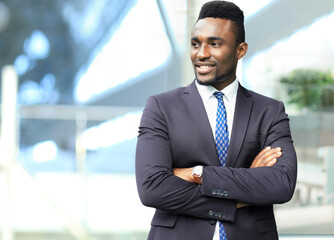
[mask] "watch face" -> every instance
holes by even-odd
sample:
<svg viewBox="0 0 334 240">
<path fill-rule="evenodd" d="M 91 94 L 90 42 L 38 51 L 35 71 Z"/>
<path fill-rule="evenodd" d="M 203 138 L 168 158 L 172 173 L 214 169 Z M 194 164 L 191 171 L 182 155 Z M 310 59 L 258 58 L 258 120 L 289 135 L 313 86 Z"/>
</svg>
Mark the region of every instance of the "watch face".
<svg viewBox="0 0 334 240">
<path fill-rule="evenodd" d="M 202 167 L 201 166 L 198 166 L 194 167 L 194 169 L 193 174 L 196 175 L 202 175 Z"/>
<path fill-rule="evenodd" d="M 194 173 L 195 172 L 196 175 L 200 175 L 201 172 L 199 167 L 195 167 L 194 171 L 195 169 Z"/>
</svg>

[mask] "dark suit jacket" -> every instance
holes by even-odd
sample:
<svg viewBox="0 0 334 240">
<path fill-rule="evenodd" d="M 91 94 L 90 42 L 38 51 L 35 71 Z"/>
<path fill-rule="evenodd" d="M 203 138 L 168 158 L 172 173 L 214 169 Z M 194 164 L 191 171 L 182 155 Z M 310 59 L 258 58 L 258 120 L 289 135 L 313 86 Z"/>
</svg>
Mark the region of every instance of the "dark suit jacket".
<svg viewBox="0 0 334 240">
<path fill-rule="evenodd" d="M 156 212 L 153 218 L 148 239 L 165 240 L 189 239 L 194 240 L 212 240 L 215 226 L 217 220 L 223 221 L 227 235 L 227 240 L 239 240 L 243 239 L 252 240 L 268 239 L 272 240 L 278 238 L 273 210 L 273 204 L 289 201 L 293 194 L 295 188 L 297 167 L 295 151 L 290 133 L 289 122 L 282 103 L 247 90 L 239 85 L 232 131 L 227 160 L 225 167 L 220 167 L 214 139 L 204 106 L 194 82 L 188 86 L 150 97 L 147 102 L 140 123 L 136 154 L 136 177 L 139 196 L 144 205 L 156 208 Z M 279 158 L 277 163 L 272 167 L 249 168 L 256 155 L 266 146 L 281 147 L 283 155 Z M 203 185 L 199 186 L 175 176 L 172 169 L 192 167 L 198 165 L 203 165 Z M 248 203 L 248 207 L 237 209 L 237 202 Z"/>
</svg>

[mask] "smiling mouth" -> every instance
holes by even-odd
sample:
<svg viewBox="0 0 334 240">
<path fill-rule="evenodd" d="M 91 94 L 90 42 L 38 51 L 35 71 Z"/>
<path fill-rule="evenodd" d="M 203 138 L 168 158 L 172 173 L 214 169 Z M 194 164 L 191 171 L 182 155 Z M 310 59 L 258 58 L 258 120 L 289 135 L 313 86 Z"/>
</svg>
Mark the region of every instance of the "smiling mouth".
<svg viewBox="0 0 334 240">
<path fill-rule="evenodd" d="M 195 67 L 196 65 L 196 69 L 197 73 L 202 74 L 206 74 L 211 72 L 215 67 L 214 65 L 208 64 L 207 65 L 203 64 L 200 65 L 196 64 Z"/>
</svg>

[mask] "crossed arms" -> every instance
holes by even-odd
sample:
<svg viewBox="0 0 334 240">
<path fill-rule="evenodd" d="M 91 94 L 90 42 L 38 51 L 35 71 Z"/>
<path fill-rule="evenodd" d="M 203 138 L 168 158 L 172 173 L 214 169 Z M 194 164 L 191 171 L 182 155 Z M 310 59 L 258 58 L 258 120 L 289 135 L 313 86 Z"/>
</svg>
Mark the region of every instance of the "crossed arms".
<svg viewBox="0 0 334 240">
<path fill-rule="evenodd" d="M 192 182 L 191 169 L 200 161 L 194 152 L 199 153 L 196 144 L 179 142 L 175 143 L 170 130 L 180 126 L 167 118 L 175 113 L 171 112 L 166 116 L 156 98 L 151 97 L 148 101 L 141 120 L 136 155 L 136 173 L 137 187 L 142 204 L 173 214 L 187 215 L 199 218 L 218 219 L 208 213 L 213 209 L 224 209 L 225 221 L 233 221 L 237 207 L 237 203 L 243 203 L 251 205 L 269 205 L 288 201 L 292 196 L 294 189 L 296 177 L 296 160 L 289 129 L 288 121 L 282 104 L 277 106 L 265 144 L 273 147 L 261 151 L 251 162 L 250 168 L 238 168 L 204 165 L 202 186 Z M 214 195 L 212 189 L 225 189 L 230 193 L 226 196 Z M 177 149 L 171 150 L 173 145 L 184 144 Z M 184 155 L 178 153 L 179 148 Z M 188 129 L 181 129 L 181 131 L 188 131 Z"/>
<path fill-rule="evenodd" d="M 277 161 L 278 158 L 282 155 L 281 148 L 279 147 L 275 148 L 267 147 L 264 149 L 256 156 L 251 165 L 250 168 L 265 167 L 270 167 L 274 165 Z M 189 168 L 174 168 L 173 171 L 174 175 L 183 179 L 189 182 L 196 183 L 198 183 L 197 182 L 192 175 L 192 173 L 193 167 Z M 200 179 L 200 181 L 199 185 L 202 185 L 202 179 Z"/>
<path fill-rule="evenodd" d="M 278 158 L 282 155 L 281 148 L 279 147 L 275 148 L 267 147 L 264 149 L 256 156 L 251 165 L 250 168 L 263 167 L 270 167 L 274 165 L 277 161 Z M 195 183 L 200 185 L 202 185 L 202 178 L 200 178 L 199 183 L 197 182 L 199 181 L 192 176 L 193 168 L 174 168 L 173 171 L 175 176 L 179 177 L 189 182 Z M 245 207 L 249 205 L 247 204 L 238 202 L 237 204 L 237 208 Z"/>
</svg>

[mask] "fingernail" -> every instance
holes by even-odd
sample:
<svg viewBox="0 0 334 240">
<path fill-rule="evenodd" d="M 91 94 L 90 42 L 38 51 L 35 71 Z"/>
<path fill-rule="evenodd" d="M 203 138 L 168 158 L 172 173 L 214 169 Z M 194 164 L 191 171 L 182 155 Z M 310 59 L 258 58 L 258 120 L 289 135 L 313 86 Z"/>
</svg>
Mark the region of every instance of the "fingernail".
<svg viewBox="0 0 334 240">
<path fill-rule="evenodd" d="M 279 151 L 281 151 L 281 148 L 279 147 L 275 148 Z"/>
<path fill-rule="evenodd" d="M 272 148 L 269 146 L 267 146 L 266 149 L 269 150 Z"/>
</svg>

